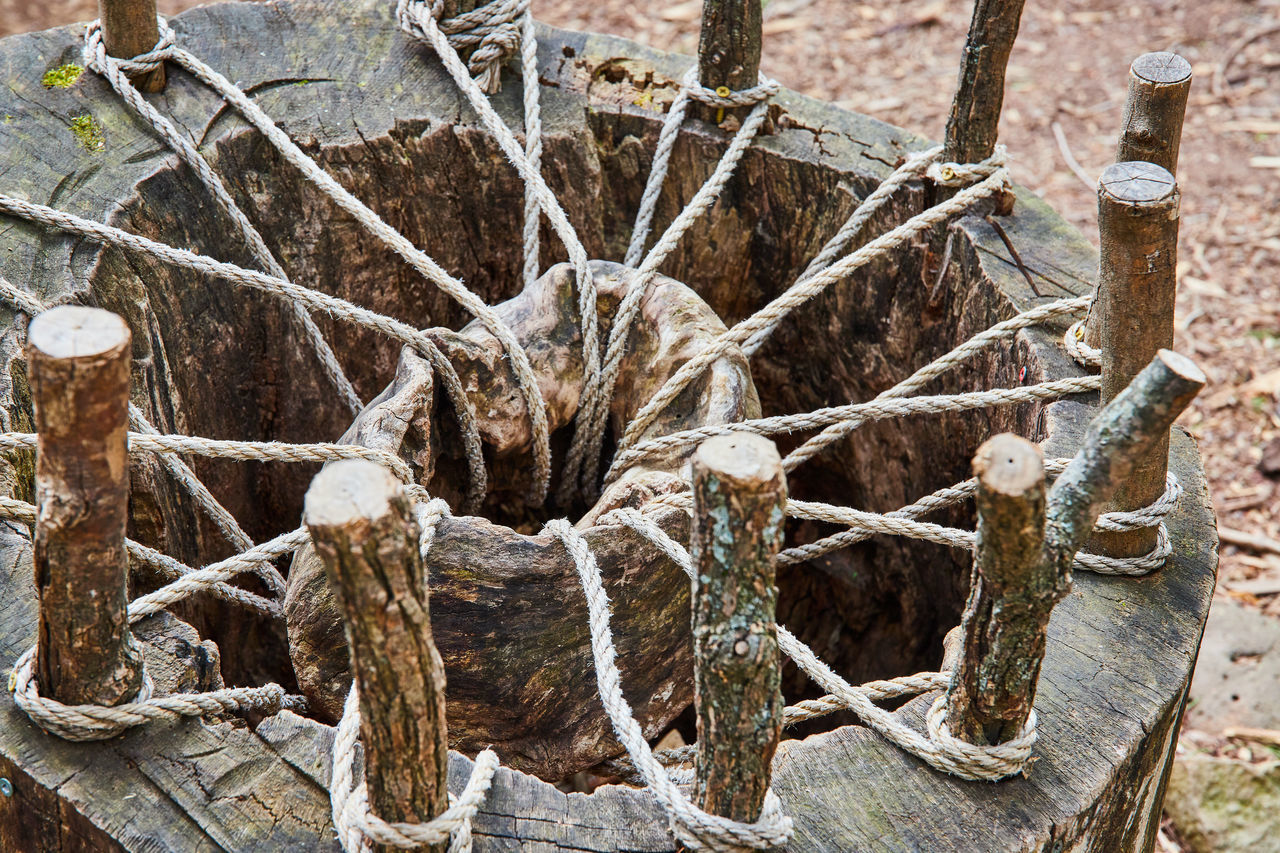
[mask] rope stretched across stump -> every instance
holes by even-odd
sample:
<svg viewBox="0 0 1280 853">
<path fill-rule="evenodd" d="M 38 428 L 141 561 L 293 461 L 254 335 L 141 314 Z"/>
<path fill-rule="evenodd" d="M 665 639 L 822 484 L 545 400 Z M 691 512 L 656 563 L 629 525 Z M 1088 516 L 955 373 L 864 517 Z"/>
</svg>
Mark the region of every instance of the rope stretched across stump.
<svg viewBox="0 0 1280 853">
<path fill-rule="evenodd" d="M 939 151 L 931 151 L 910 160 L 887 180 L 881 188 L 888 188 L 867 198 L 819 257 L 806 271 L 795 290 L 727 333 L 723 342 L 717 342 L 716 347 L 742 344 L 749 352 L 758 348 L 785 313 L 818 293 L 832 282 L 847 276 L 859 267 L 894 250 L 913 235 L 924 232 L 938 223 L 963 210 L 974 201 L 1001 189 L 1008 178 L 1001 159 L 969 167 L 937 163 Z M 58 228 L 65 228 L 92 238 L 129 247 L 134 250 L 148 252 L 165 259 L 206 273 L 214 272 L 246 286 L 269 289 L 290 299 L 292 305 L 301 305 L 313 310 L 323 310 L 335 312 L 347 319 L 368 325 L 388 333 L 413 346 L 421 348 L 426 355 L 430 355 L 430 349 L 417 331 L 393 320 L 362 310 L 357 307 L 289 283 L 274 262 L 262 257 L 256 258 L 268 268 L 266 273 L 259 273 L 209 261 L 209 259 L 170 249 L 107 227 L 77 219 L 40 206 L 6 198 L 0 200 L 0 206 L 9 212 Z M 980 748 L 958 742 L 962 747 L 947 741 L 939 733 L 944 733 L 938 715 L 932 711 L 929 716 L 929 738 L 924 738 L 914 733 L 909 734 L 892 727 L 901 723 L 883 723 L 884 718 L 892 721 L 892 716 L 873 707 L 872 699 L 891 694 L 862 691 L 846 684 L 829 670 L 824 671 L 820 661 L 813 657 L 806 669 L 818 682 L 832 691 L 835 701 L 826 703 L 833 710 L 842 707 L 853 710 L 874 726 L 877 719 L 893 734 L 886 734 L 891 740 L 943 769 L 971 778 L 996 778 L 1017 772 L 1025 761 L 1034 738 L 1034 723 L 1029 724 L 1026 737 L 1018 739 L 1016 746 L 1003 745 L 1011 751 L 1007 754 L 1000 752 L 1000 748 Z M 763 419 L 757 422 L 725 428 L 728 432 L 738 429 L 766 432 L 775 429 L 781 430 L 818 427 L 834 430 L 837 437 L 874 417 L 893 417 L 912 412 L 932 412 L 981 407 L 995 404 L 1054 399 L 1096 387 L 1096 380 L 1087 378 L 1080 380 L 1070 380 L 1011 390 L 1003 395 L 999 392 L 977 392 L 967 395 L 954 395 L 943 403 L 940 398 L 913 398 L 900 404 L 883 405 L 878 409 L 858 409 L 854 406 L 808 416 L 795 416 L 791 419 Z M 893 189 L 925 172 L 945 183 L 960 184 L 970 181 L 978 181 L 977 185 L 962 191 L 950 201 L 912 219 L 908 223 L 871 242 L 839 262 L 832 263 L 847 242 L 855 236 L 878 206 L 891 197 Z M 171 34 L 167 34 L 154 53 L 139 58 L 142 67 L 168 59 L 177 62 L 217 90 L 231 103 L 239 109 L 283 151 L 287 159 L 314 180 L 340 204 L 344 204 L 342 195 L 327 186 L 321 170 L 289 141 L 250 100 L 218 75 L 205 67 L 190 54 L 176 48 L 172 43 Z M 911 517 L 962 499 L 966 495 L 965 483 L 926 506 L 915 505 L 918 509 L 907 508 L 898 512 L 907 514 L 907 518 L 894 518 L 894 513 L 887 516 L 849 511 L 843 511 L 836 507 L 792 504 L 792 515 L 833 520 L 850 525 L 850 531 L 845 535 L 864 536 L 884 532 L 934 539 L 953 545 L 968 545 L 962 531 L 950 531 L 921 523 L 911 524 Z M 354 452 L 348 447 L 339 450 L 337 446 L 287 446 L 266 448 L 247 442 L 217 442 L 185 436 L 147 436 L 145 428 L 132 437 L 135 450 L 158 453 L 166 455 L 184 452 L 200 452 L 224 458 L 241 458 L 295 460 L 307 460 L 344 458 L 340 454 Z M 600 422 L 611 384 L 610 369 L 611 359 L 618 341 L 625 341 L 625 334 L 619 332 L 634 316 L 634 308 L 625 302 L 620 308 L 609 339 L 603 364 L 588 367 L 586 380 L 589 388 L 593 389 L 588 398 L 596 402 L 583 407 L 584 416 L 579 421 L 579 432 L 586 430 L 582 439 L 575 438 L 575 447 L 585 448 L 569 458 L 571 465 L 583 464 L 582 479 L 594 479 L 594 461 L 599 457 Z M 198 591 L 212 588 L 217 584 L 223 584 L 237 572 L 252 568 L 261 569 L 265 574 L 268 560 L 299 543 L 300 531 L 294 532 L 215 566 L 197 571 L 191 571 L 169 588 L 169 592 L 157 598 L 147 597 L 146 606 L 151 608 L 150 612 Z M 667 231 L 651 253 L 641 262 L 636 276 L 654 273 L 665 255 L 659 253 L 660 246 L 665 253 L 671 251 L 679 237 L 692 221 L 711 204 L 732 173 L 734 166 L 758 129 L 759 122 L 747 132 L 750 118 L 736 136 L 730 148 L 734 155 L 725 157 L 718 166 L 716 172 L 686 209 Z M 535 211 L 539 209 L 551 218 L 554 226 L 557 219 L 553 212 L 558 206 L 540 179 L 534 157 L 516 143 L 514 135 L 488 107 L 485 100 L 472 92 L 479 90 L 464 72 L 465 83 L 460 80 L 459 85 L 467 93 L 486 124 L 499 140 L 518 170 L 530 180 L 528 185 L 534 188 L 533 197 L 537 203 Z M 702 841 L 713 847 L 721 843 L 729 845 L 750 846 L 777 842 L 782 825 L 781 818 L 770 818 L 775 821 L 774 828 L 762 835 L 755 831 L 748 831 L 735 826 L 726 826 L 716 820 L 711 823 L 712 829 L 701 829 L 686 840 L 695 845 Z M 1084 307 L 1080 300 L 1070 300 L 1059 304 L 1036 309 L 997 327 L 1001 333 L 982 340 L 982 345 L 1010 337 L 1019 329 L 1057 315 L 1077 312 Z M 422 34 L 432 41 L 452 74 L 462 66 L 454 51 L 441 49 L 438 38 L 447 28 L 438 25 L 429 14 L 424 17 L 425 3 L 401 3 L 401 9 L 415 15 Z M 709 97 L 705 90 L 696 93 L 690 83 L 682 88 L 682 97 L 687 91 L 689 98 L 713 105 L 754 105 L 752 116 L 763 115 L 763 104 L 776 88 L 765 85 L 741 95 L 739 100 L 717 96 L 719 101 Z M 147 103 L 140 98 L 130 98 L 125 92 L 132 89 L 121 71 L 129 69 L 110 57 L 98 45 L 93 47 L 93 67 L 106 75 L 131 104 L 140 109 L 134 102 Z M 1112 524 L 1162 527 L 1161 519 L 1176 499 L 1176 490 L 1172 485 L 1164 499 L 1148 511 L 1141 511 L 1109 519 Z M 51 707 L 48 700 L 40 699 L 34 691 L 29 667 L 17 669 L 17 695 L 38 722 L 42 713 Z M 685 811 L 686 800 L 660 796 L 674 823 L 679 815 L 678 833 L 688 831 L 689 822 L 699 823 L 705 815 Z M 1087 568 L 1110 568 L 1127 574 L 1148 570 L 1163 561 L 1163 555 L 1154 556 L 1145 562 L 1123 561 L 1119 563 L 1100 561 Z M 109 722 L 94 717 L 92 712 L 82 712 L 79 708 L 62 713 L 73 714 L 88 714 L 82 718 L 76 717 L 77 724 L 83 727 L 79 730 L 68 728 L 63 731 L 74 733 L 78 731 L 97 733 L 105 731 L 107 725 L 120 725 L 120 720 Z M 601 602 L 604 590 L 600 589 L 592 604 L 593 636 L 607 636 L 607 601 Z M 890 399 L 898 394 L 910 393 L 942 369 L 956 363 L 962 355 L 947 360 L 944 366 L 913 384 L 911 379 L 881 396 Z M 11 299 L 23 309 L 30 312 L 40 306 L 30 297 L 5 282 L 5 289 Z M 598 678 L 605 679 L 609 677 L 610 653 L 603 640 L 596 656 Z M 593 589 L 590 566 L 590 553 L 581 554 L 580 546 L 575 556 L 584 579 L 584 589 Z M 662 138 L 674 140 L 683 114 L 673 108 L 663 131 Z M 183 145 L 168 139 L 169 135 L 160 129 L 165 120 L 148 106 L 149 113 L 143 110 L 148 119 L 174 147 L 182 153 Z M 261 688 L 271 694 L 258 699 L 263 709 L 271 710 L 280 706 L 284 698 L 268 688 Z M 653 401 L 643 414 L 647 417 L 661 408 L 661 400 L 672 400 L 680 389 L 673 384 L 673 389 Z M 562 523 L 552 522 L 551 531 L 566 540 L 566 546 L 574 550 L 572 533 Z M 644 516 L 637 515 L 633 518 L 618 514 L 616 521 L 639 530 L 644 528 Z M 17 506 L 6 505 L 13 518 L 31 518 L 31 505 Z M 661 188 L 662 172 L 655 158 L 655 167 L 650 177 L 649 185 L 658 188 L 652 195 L 655 199 Z M 565 238 L 571 258 L 577 256 L 585 259 L 585 253 L 576 239 L 572 239 L 570 227 L 570 238 Z M 675 546 L 668 552 L 675 556 L 684 553 L 678 560 L 683 567 L 688 565 L 688 555 L 678 543 L 663 543 L 663 547 Z M 586 293 L 593 287 L 589 274 L 584 274 L 585 267 L 580 267 L 579 281 L 584 295 L 582 302 L 586 303 Z M 524 388 L 533 392 L 528 398 L 530 402 L 530 415 L 535 421 L 536 434 L 536 411 L 541 402 L 534 403 L 538 391 L 530 384 L 525 384 Z M 3 437 L 14 446 L 30 446 L 31 436 L 11 434 Z M 138 704 L 146 708 L 165 709 L 165 699 L 147 699 L 141 696 Z M 915 678 L 911 686 L 922 691 L 937 685 L 936 679 Z M 419 269 L 427 265 L 420 259 L 427 257 L 414 249 L 403 253 Z M 367 221 L 357 213 L 363 224 L 382 237 L 376 217 Z M 619 450 L 640 453 L 648 450 L 642 443 L 628 449 L 625 437 Z M 633 241 L 633 248 L 644 245 L 647 219 L 643 228 L 637 226 L 638 243 Z M 642 759 L 648 744 L 635 745 L 644 765 L 652 772 L 652 763 Z M 527 22 L 527 8 L 512 6 L 511 16 L 523 15 L 522 21 Z M 252 246 L 254 233 L 251 224 L 247 230 L 241 229 L 242 237 Z M 584 332 L 589 323 L 589 315 L 594 315 L 594 296 L 590 301 L 593 310 L 583 312 Z M 209 708 L 200 708 L 196 701 L 189 713 L 195 715 L 212 712 Z M 804 657 L 804 650 L 791 644 L 788 649 L 790 653 Z M 799 457 L 792 466 L 810 457 L 825 445 L 819 445 L 806 456 Z M 470 308 L 477 300 L 460 295 L 458 299 Z M 389 243 L 399 248 L 404 238 L 387 237 Z M 321 342 L 310 337 L 322 359 L 324 350 Z M 526 99 L 538 90 L 536 86 L 526 86 Z M 625 720 L 619 712 L 615 725 L 625 728 Z M 144 721 L 152 711 L 139 712 L 138 722 Z M 977 347 L 962 348 L 956 353 L 971 354 Z M 569 488 L 574 488 L 577 478 L 565 477 Z M 229 208 L 223 207 L 233 218 L 240 219 L 233 211 L 234 201 Z M 642 425 L 628 430 L 628 435 L 638 435 Z M 690 377 L 699 367 L 690 366 L 685 374 Z M 184 156 L 184 160 L 199 172 L 201 168 Z M 599 346 L 594 344 L 586 348 L 590 352 L 599 352 Z M 636 286 L 629 293 L 643 293 L 643 286 Z M 500 337 L 501 327 L 500 322 L 494 326 L 494 333 Z M 649 784 L 661 783 L 661 777 L 653 776 Z M 347 805 L 342 810 L 343 816 L 352 817 Z M 460 821 L 455 829 L 461 834 L 465 821 Z M 355 201 L 356 206 L 348 210 L 368 210 Z M 642 215 L 652 218 L 651 205 L 647 214 L 642 206 Z M 509 353 L 518 364 L 519 355 L 513 350 Z M 535 439 L 535 448 L 540 447 L 543 437 Z M 536 258 L 536 251 L 530 253 L 526 248 L 526 259 L 532 256 Z M 475 314 L 483 319 L 483 305 Z M 675 440 L 695 440 L 690 436 L 682 436 Z M 361 816 L 358 807 L 354 816 L 358 823 Z M 530 40 L 523 43 L 526 51 L 532 46 Z M 628 258 L 634 266 L 633 252 L 629 250 Z M 341 390 L 342 382 L 335 377 L 335 385 Z M 208 184 L 216 196 L 221 197 L 213 185 Z M 706 839 L 701 839 L 701 832 L 711 833 Z M 560 212 L 559 217 L 567 227 L 567 221 Z M 700 359 L 688 364 L 706 364 Z M 840 544 L 833 543 L 835 548 L 847 543 L 847 539 Z M 91 30 L 89 45 L 94 45 Z M 1167 534 L 1162 538 L 1167 549 Z M 478 764 L 477 779 L 482 778 Z M 160 118 L 159 122 L 153 119 L 151 113 Z M 651 196 L 647 185 L 645 197 Z M 593 587 L 600 587 L 597 577 Z M 204 162 L 197 153 L 195 160 Z M 445 281 L 449 280 L 447 275 L 441 271 Z M 164 697 L 170 701 L 180 697 Z M 171 702 L 175 708 L 181 702 Z M 438 369 L 446 371 L 434 361 Z M 483 490 L 483 479 L 478 489 Z M 588 597 L 591 602 L 593 597 L 589 591 Z M 597 624 L 602 625 L 602 630 L 597 630 Z M 831 255 L 823 261 L 823 255 Z M 473 493 L 477 488 L 473 481 Z M 344 842 L 350 843 L 350 839 L 344 838 Z M 466 416 L 460 410 L 460 417 Z M 57 724 L 49 723 L 55 729 Z M 214 512 L 206 505 L 207 511 Z M 793 709 L 793 717 L 798 713 Z M 175 133 L 177 140 L 182 138 Z M 135 611 L 131 607 L 131 616 Z M 823 699 L 817 703 L 823 705 Z M 208 696 L 213 694 L 196 694 Z"/>
</svg>

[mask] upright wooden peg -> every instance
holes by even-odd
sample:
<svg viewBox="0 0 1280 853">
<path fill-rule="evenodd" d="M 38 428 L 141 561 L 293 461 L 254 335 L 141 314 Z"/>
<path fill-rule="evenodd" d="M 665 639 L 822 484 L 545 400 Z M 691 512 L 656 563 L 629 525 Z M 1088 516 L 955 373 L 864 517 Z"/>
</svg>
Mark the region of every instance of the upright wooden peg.
<svg viewBox="0 0 1280 853">
<path fill-rule="evenodd" d="M 780 666 L 775 617 L 777 596 L 774 560 L 784 540 L 786 487 L 780 456 L 772 441 L 757 435 L 740 434 L 710 438 L 699 447 L 692 459 L 694 507 L 691 552 L 696 572 L 692 599 L 698 756 L 695 800 L 704 811 L 739 821 L 757 821 L 771 780 L 771 764 L 780 736 L 784 704 L 780 689 Z"/>
<path fill-rule="evenodd" d="M 156 0 L 99 0 L 99 12 L 104 47 L 110 56 L 122 59 L 130 59 L 150 51 L 157 45 L 160 36 L 157 15 Z M 145 92 L 158 92 L 163 90 L 166 84 L 166 72 L 163 65 L 154 70 L 131 78 L 136 87 Z"/>
<path fill-rule="evenodd" d="M 1116 157 L 1117 162 L 1142 161 L 1156 164 L 1175 175 L 1186 107 L 1192 79 L 1192 68 L 1185 59 L 1171 52 L 1146 53 L 1135 59 L 1130 68 L 1128 93 Z"/>
<path fill-rule="evenodd" d="M 1045 645 L 1045 633 L 1052 608 L 1066 591 L 1064 582 L 1042 558 L 1045 517 L 1045 478 L 1043 456 L 1038 446 L 1018 436 L 1001 433 L 980 446 L 972 464 L 977 478 L 977 545 L 973 580 L 962 624 L 963 651 L 953 670 L 948 699 L 948 725 L 954 735 L 971 743 L 999 744 L 1018 735 L 1031 710 Z"/>
<path fill-rule="evenodd" d="M 699 82 L 707 89 L 736 91 L 752 88 L 758 84 L 762 42 L 762 3 L 757 0 L 704 0 L 698 52 L 699 64 Z M 718 123 L 720 114 L 724 111 L 696 104 L 700 118 Z"/>
<path fill-rule="evenodd" d="M 444 666 L 431 634 L 428 597 L 418 542 L 419 531 L 400 483 L 384 468 L 366 460 L 345 460 L 328 464 L 313 481 L 305 499 L 305 519 L 315 547 L 342 608 L 354 676 L 360 692 L 361 728 L 371 809 L 378 817 L 391 822 L 425 822 L 447 809 L 447 745 Z M 447 843 L 431 849 L 443 853 Z"/>
<path fill-rule="evenodd" d="M 1166 169 L 1146 161 L 1113 164 L 1104 170 L 1098 187 L 1101 252 L 1098 291 L 1089 321 L 1096 325 L 1098 344 L 1102 351 L 1102 398 L 1105 403 L 1115 398 L 1160 350 L 1173 345 L 1176 286 L 1176 264 L 1180 195 L 1174 178 Z M 1163 437 L 1145 458 L 1137 461 L 1128 482 L 1116 492 L 1112 509 L 1133 510 L 1150 504 L 1164 493 L 1168 454 L 1168 436 Z M 1156 530 L 1149 528 L 1129 532 L 1097 534 L 1100 550 L 1113 556 L 1138 556 L 1150 552 L 1155 544 Z"/>
<path fill-rule="evenodd" d="M 141 650 L 130 633 L 127 615 L 128 560 L 125 545 L 129 490 L 127 434 L 132 334 L 123 319 L 96 307 L 61 306 L 38 315 L 29 326 L 27 351 L 38 440 L 35 481 L 38 508 L 34 548 L 35 581 L 40 600 L 36 673 L 41 694 L 67 704 L 115 705 L 135 698 L 143 682 Z"/>
<path fill-rule="evenodd" d="M 958 86 L 947 122 L 944 158 L 949 161 L 961 163 L 976 163 L 992 155 L 996 144 L 1004 91 L 1006 68 L 1018 31 L 1024 0 L 976 0 L 965 46 Z"/>
</svg>

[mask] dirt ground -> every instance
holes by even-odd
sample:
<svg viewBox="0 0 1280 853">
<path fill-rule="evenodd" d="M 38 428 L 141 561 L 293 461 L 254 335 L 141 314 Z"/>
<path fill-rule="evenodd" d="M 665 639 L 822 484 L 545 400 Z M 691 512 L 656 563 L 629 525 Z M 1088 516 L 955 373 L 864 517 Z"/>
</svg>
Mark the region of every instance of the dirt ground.
<svg viewBox="0 0 1280 853">
<path fill-rule="evenodd" d="M 1187 115 L 1178 174 L 1183 193 L 1176 348 L 1195 357 L 1212 383 L 1183 421 L 1199 441 L 1221 526 L 1280 540 L 1280 193 L 1280 0 L 1062 0 L 1052 3 L 1030 0 L 1010 66 L 1000 137 L 1014 156 L 1015 179 L 1033 189 L 1096 242 L 1094 180 L 1112 158 L 1125 95 L 1127 66 L 1136 55 L 1153 50 L 1175 50 L 1191 62 L 1196 78 Z M 938 138 L 943 130 L 972 3 L 946 0 L 765 0 L 764 71 L 790 88 Z M 555 26 L 613 32 L 659 48 L 687 53 L 695 52 L 701 1 L 642 3 L 625 0 L 538 0 L 534 14 Z M 1218 591 L 1280 619 L 1280 554 L 1224 546 Z M 0 35 L 94 17 L 97 4 L 83 0 L 0 0 Z M 196 4 L 187 0 L 159 0 L 165 14 Z"/>
</svg>

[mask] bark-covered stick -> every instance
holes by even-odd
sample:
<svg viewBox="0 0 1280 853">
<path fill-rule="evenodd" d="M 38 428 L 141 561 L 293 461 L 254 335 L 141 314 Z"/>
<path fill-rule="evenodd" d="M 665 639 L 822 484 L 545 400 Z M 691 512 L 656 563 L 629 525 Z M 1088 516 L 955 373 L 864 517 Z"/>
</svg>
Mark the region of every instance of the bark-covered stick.
<svg viewBox="0 0 1280 853">
<path fill-rule="evenodd" d="M 998 744 L 1017 736 L 1032 707 L 1045 645 L 1045 634 L 1052 608 L 1068 590 L 1069 579 L 1060 577 L 1042 559 L 1045 517 L 1045 479 L 1043 455 L 1038 445 L 1012 434 L 1000 434 L 981 445 L 972 463 L 979 484 L 975 498 L 978 519 L 974 577 L 962 624 L 964 650 L 952 672 L 947 705 L 947 721 L 952 734 L 971 743 Z"/>
<path fill-rule="evenodd" d="M 1180 196 L 1174 177 L 1162 167 L 1146 162 L 1127 162 L 1106 167 L 1099 182 L 1100 261 L 1098 291 L 1090 313 L 1086 340 L 1093 338 L 1102 352 L 1102 402 L 1114 399 L 1159 350 L 1173 345 L 1177 246 Z M 1130 510 L 1149 505 L 1164 492 L 1169 442 L 1166 435 L 1135 466 L 1128 482 L 1117 491 L 1112 508 Z M 1134 531 L 1098 534 L 1098 550 L 1113 556 L 1141 556 L 1155 546 L 1155 529 L 1148 528 Z"/>
<path fill-rule="evenodd" d="M 692 458 L 694 506 L 691 552 L 696 571 L 692 601 L 698 755 L 695 800 L 705 811 L 740 821 L 757 820 L 771 779 L 771 764 L 780 736 L 784 703 L 780 690 L 780 665 L 775 618 L 777 594 L 773 561 L 784 540 L 786 485 L 779 453 L 772 442 L 761 436 L 740 434 L 709 439 L 700 446 Z"/>
<path fill-rule="evenodd" d="M 1018 31 L 1024 0 L 976 0 L 965 46 L 958 86 L 952 105 L 946 128 L 945 160 L 962 163 L 974 163 L 985 159 L 993 153 L 997 138 L 1004 91 L 1006 68 Z"/>
<path fill-rule="evenodd" d="M 1171 52 L 1146 53 L 1135 59 L 1130 68 L 1128 93 L 1116 157 L 1117 162 L 1143 161 L 1159 165 L 1175 176 L 1185 111 L 1192 80 L 1192 68 L 1185 59 Z"/>
<path fill-rule="evenodd" d="M 159 40 L 156 0 L 99 0 L 99 13 L 104 47 L 110 56 L 122 59 L 130 59 L 153 50 Z M 130 77 L 135 86 L 144 92 L 158 92 L 164 90 L 166 83 L 166 72 L 162 65 L 153 71 Z"/>
<path fill-rule="evenodd" d="M 142 654 L 130 632 L 127 615 L 128 564 L 125 543 L 129 489 L 127 435 L 131 350 L 131 332 L 121 317 L 100 309 L 65 305 L 38 315 L 29 326 L 27 351 L 38 440 L 35 481 L 38 508 L 34 548 L 35 581 L 40 600 L 36 671 L 41 694 L 64 703 L 114 705 L 134 698 L 142 685 Z"/>
<path fill-rule="evenodd" d="M 426 822 L 447 808 L 447 745 L 444 666 L 432 638 L 423 566 L 418 545 L 418 528 L 400 484 L 382 466 L 363 460 L 346 460 L 329 464 L 314 479 L 305 499 L 305 520 L 328 577 L 341 604 L 355 676 L 360 692 L 361 731 L 372 812 L 387 821 Z"/>
<path fill-rule="evenodd" d="M 702 86 L 713 90 L 723 87 L 735 92 L 757 86 L 762 48 L 762 3 L 758 0 L 704 0 L 698 52 L 699 64 L 699 80 Z M 719 123 L 723 111 L 701 105 L 696 105 L 699 118 Z"/>
<path fill-rule="evenodd" d="M 1160 350 L 1147 366 L 1091 422 L 1082 447 L 1055 482 L 1049 494 L 1046 523 L 1046 559 L 1054 565 L 1057 575 L 1069 577 L 1074 556 L 1088 539 L 1097 518 L 1108 501 L 1155 446 L 1166 446 L 1171 425 L 1205 385 L 1205 376 L 1190 359 L 1168 350 Z"/>
</svg>

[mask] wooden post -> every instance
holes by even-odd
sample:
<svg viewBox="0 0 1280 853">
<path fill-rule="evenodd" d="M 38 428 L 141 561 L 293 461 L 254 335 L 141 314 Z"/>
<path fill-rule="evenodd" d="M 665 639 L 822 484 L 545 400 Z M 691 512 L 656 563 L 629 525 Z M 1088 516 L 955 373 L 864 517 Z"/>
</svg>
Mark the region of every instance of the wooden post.
<svg viewBox="0 0 1280 853">
<path fill-rule="evenodd" d="M 104 47 L 109 55 L 122 59 L 129 59 L 151 51 L 156 45 L 160 37 L 155 0 L 99 0 L 99 12 Z M 166 83 L 166 72 L 163 65 L 153 71 L 130 78 L 137 88 L 146 92 L 158 92 L 164 90 Z"/>
<path fill-rule="evenodd" d="M 1099 225 L 1101 246 L 1098 291 L 1090 318 L 1097 330 L 1097 340 L 1102 352 L 1102 402 L 1113 400 L 1160 349 L 1173 346 L 1176 263 L 1180 196 L 1174 177 L 1161 166 L 1143 162 L 1115 163 L 1104 170 L 1099 183 Z M 1130 510 L 1148 505 L 1164 492 L 1169 442 L 1167 435 L 1153 447 L 1149 455 L 1137 463 L 1128 482 L 1117 491 L 1112 508 Z M 1155 546 L 1155 530 L 1149 528 L 1130 532 L 1097 534 L 1100 552 L 1116 556 L 1141 556 Z"/>
<path fill-rule="evenodd" d="M 1117 162 L 1142 161 L 1156 164 L 1175 175 L 1186 107 L 1192 79 L 1192 68 L 1185 59 L 1171 52 L 1146 53 L 1135 59 L 1130 68 L 1128 94 L 1116 158 Z"/>
<path fill-rule="evenodd" d="M 1124 391 L 1111 400 L 1091 423 L 1082 446 L 1045 498 L 1040 448 L 1014 436 L 1000 435 L 983 445 L 973 463 L 979 480 L 977 507 L 979 518 L 977 569 L 962 627 L 965 641 L 949 686 L 947 723 L 953 735 L 973 743 L 999 743 L 1017 734 L 1031 709 L 1045 646 L 1045 635 L 1052 607 L 1070 591 L 1073 559 L 1088 537 L 1105 504 L 1154 445 L 1166 441 L 1171 425 L 1204 385 L 1205 377 L 1189 359 L 1163 349 Z"/>
<path fill-rule="evenodd" d="M 698 52 L 699 62 L 699 80 L 702 86 L 713 90 L 723 88 L 734 91 L 752 88 L 759 83 L 759 70 L 762 47 L 762 3 L 758 0 L 704 0 Z M 698 104 L 696 114 L 699 118 L 719 124 L 724 111 Z"/>
<path fill-rule="evenodd" d="M 784 539 L 786 486 L 779 453 L 773 443 L 760 435 L 741 434 L 711 438 L 699 447 L 692 459 L 694 510 L 690 549 L 696 570 L 692 601 L 698 757 L 695 800 L 703 810 L 739 821 L 757 821 L 771 778 L 771 764 L 780 736 L 784 703 L 780 690 L 780 667 L 775 618 L 777 596 L 774 561 Z"/>
<path fill-rule="evenodd" d="M 1067 591 L 1069 579 L 1060 579 L 1042 559 L 1045 517 L 1045 478 L 1042 452 L 1038 446 L 1013 434 L 1000 434 L 981 445 L 972 463 L 978 481 L 976 570 L 962 624 L 964 651 L 952 673 L 946 717 L 952 734 L 971 743 L 999 744 L 1018 735 L 1032 707 L 1045 644 L 1045 633 L 1052 608 Z"/>
<path fill-rule="evenodd" d="M 425 822 L 447 809 L 447 771 L 448 751 L 445 712 L 445 680 L 443 663 L 432 638 L 424 570 L 418 547 L 418 528 L 400 484 L 385 468 L 366 460 L 344 460 L 327 465 L 314 479 L 305 499 L 305 521 L 332 588 L 341 604 L 354 675 L 360 691 L 361 728 L 371 809 L 382 819 L 393 822 Z M 447 843 L 430 849 L 443 852 Z"/>
<path fill-rule="evenodd" d="M 947 123 L 944 158 L 949 161 L 974 164 L 992 155 L 996 143 L 1003 98 L 1006 68 L 1018 31 L 1024 0 L 976 0 L 964 51 L 958 86 Z"/>
<path fill-rule="evenodd" d="M 95 308 L 61 306 L 38 315 L 29 326 L 27 352 L 38 441 L 35 481 L 38 508 L 34 548 L 35 583 L 40 599 L 36 673 L 41 694 L 67 704 L 115 705 L 135 698 L 143 683 L 141 650 L 130 632 L 127 615 L 128 562 L 125 547 L 129 489 L 127 434 L 132 334 L 118 315 Z"/>
</svg>

